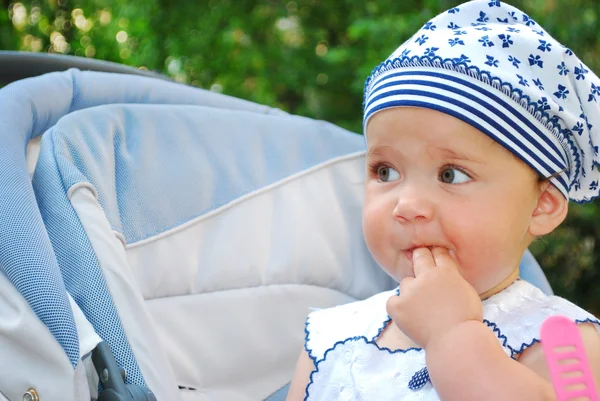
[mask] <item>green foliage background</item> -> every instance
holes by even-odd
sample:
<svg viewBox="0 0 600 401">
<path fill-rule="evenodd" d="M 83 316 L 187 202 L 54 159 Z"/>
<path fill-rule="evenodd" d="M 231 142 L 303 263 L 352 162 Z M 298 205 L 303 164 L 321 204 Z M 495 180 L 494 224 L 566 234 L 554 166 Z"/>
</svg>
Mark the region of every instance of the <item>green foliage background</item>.
<svg viewBox="0 0 600 401">
<path fill-rule="evenodd" d="M 166 73 L 178 81 L 281 108 L 292 113 L 326 120 L 360 133 L 363 82 L 370 71 L 430 18 L 461 2 L 446 0 L 308 0 L 288 1 L 260 0 L 80 0 L 4 1 L 0 17 L 0 49 L 61 53 L 107 60 Z M 572 204 L 567 221 L 552 234 L 537 241 L 531 248 L 557 293 L 600 315 L 600 272 L 596 267 L 600 254 L 600 212 L 597 202 L 583 206 Z M 596 0 L 513 0 L 512 4 L 526 12 L 561 42 L 573 49 L 593 71 L 600 74 L 600 49 L 598 21 L 600 14 L 600 2 Z"/>
</svg>

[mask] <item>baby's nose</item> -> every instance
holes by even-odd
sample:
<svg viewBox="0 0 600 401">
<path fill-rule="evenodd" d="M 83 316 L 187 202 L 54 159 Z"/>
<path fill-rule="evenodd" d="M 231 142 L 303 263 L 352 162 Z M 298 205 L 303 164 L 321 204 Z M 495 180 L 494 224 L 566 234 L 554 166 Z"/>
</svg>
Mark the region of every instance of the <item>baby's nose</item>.
<svg viewBox="0 0 600 401">
<path fill-rule="evenodd" d="M 399 195 L 395 206 L 393 210 L 393 217 L 398 221 L 402 223 L 411 223 L 432 221 L 434 214 L 434 203 L 430 196 L 427 195 L 424 190 L 405 188 Z"/>
</svg>

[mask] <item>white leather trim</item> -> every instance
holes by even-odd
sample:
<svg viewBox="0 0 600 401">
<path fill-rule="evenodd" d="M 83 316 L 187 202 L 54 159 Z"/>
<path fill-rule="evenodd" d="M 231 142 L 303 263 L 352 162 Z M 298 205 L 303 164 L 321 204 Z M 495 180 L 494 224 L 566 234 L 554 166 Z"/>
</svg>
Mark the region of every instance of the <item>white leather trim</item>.
<svg viewBox="0 0 600 401">
<path fill-rule="evenodd" d="M 82 361 L 82 364 L 85 370 L 85 374 L 86 378 L 85 379 L 89 384 L 89 388 L 91 401 L 96 401 L 98 397 L 98 390 L 99 378 L 92 360 L 91 355 L 87 355 Z"/>
<path fill-rule="evenodd" d="M 172 370 L 157 338 L 154 324 L 146 308 L 144 301 L 126 260 L 125 252 L 122 244 L 114 234 L 104 214 L 93 193 L 88 186 L 82 185 L 70 192 L 71 204 L 76 212 L 94 250 L 133 352 L 148 386 L 155 394 L 158 400 L 164 400 L 175 401 L 180 399 Z"/>
<path fill-rule="evenodd" d="M 68 299 L 70 303 L 78 333 L 79 345 L 80 351 L 79 355 L 81 359 L 92 351 L 98 343 L 102 341 L 79 307 L 72 298 L 70 294 L 67 293 Z"/>
<path fill-rule="evenodd" d="M 94 371 L 90 372 L 91 353 L 97 345 L 102 340 L 98 335 L 70 294 L 66 293 L 73 313 L 78 334 L 79 346 L 79 353 L 80 361 L 75 371 L 75 382 L 78 394 L 85 394 L 86 401 L 93 395 L 97 393 L 99 380 L 92 363 L 91 369 Z"/>
<path fill-rule="evenodd" d="M 122 243 L 123 247 L 127 246 L 127 242 L 125 236 L 121 233 L 115 230 L 113 230 L 113 233 L 120 242 Z"/>
<path fill-rule="evenodd" d="M 262 401 L 291 380 L 296 360 L 303 346 L 304 336 L 304 323 L 312 305 L 324 307 L 332 306 L 356 300 L 344 294 L 327 288 L 293 285 L 274 285 L 196 295 L 155 299 L 148 302 L 148 307 L 157 323 L 157 330 L 163 346 L 169 356 L 178 384 L 196 389 L 182 391 L 185 400 L 236 401 Z"/>
<path fill-rule="evenodd" d="M 392 280 L 376 266 L 367 248 L 362 235 L 362 202 L 364 194 L 364 158 L 360 153 L 351 157 L 342 158 L 316 169 L 232 203 L 181 228 L 127 247 L 127 256 L 133 273 L 145 299 L 176 296 L 275 284 L 303 284 L 333 288 L 358 299 L 363 299 L 385 289 L 393 288 Z"/>
<path fill-rule="evenodd" d="M 0 391 L 8 400 L 22 400 L 23 394 L 30 388 L 34 388 L 38 393 L 41 400 L 89 401 L 90 396 L 87 387 L 87 380 L 81 381 L 79 373 L 74 370 L 64 351 L 43 323 L 39 320 L 26 301 L 4 275 L 0 274 Z"/>
<path fill-rule="evenodd" d="M 317 171 L 326 169 L 331 166 L 346 161 L 361 158 L 365 155 L 365 151 L 362 151 L 338 157 L 316 165 L 310 168 L 291 175 L 280 181 L 278 181 L 242 196 L 212 211 L 187 222 L 179 226 L 143 240 L 128 244 L 128 249 L 144 245 L 150 242 L 156 241 L 174 234 L 198 223 L 204 220 L 208 219 L 252 198 L 271 191 L 280 186 L 284 185 L 301 177 L 312 174 Z"/>
<path fill-rule="evenodd" d="M 82 400 L 87 401 L 91 399 L 91 394 L 97 391 L 99 380 L 89 382 L 88 379 L 86 366 L 84 362 L 80 360 L 75 370 L 74 379 L 75 392 L 77 400 Z"/>
<path fill-rule="evenodd" d="M 87 182 L 78 182 L 70 187 L 67 192 L 67 196 L 69 200 L 71 199 L 73 192 L 81 188 L 85 188 L 89 190 L 93 195 L 96 200 L 98 199 L 98 194 L 96 189 L 91 183 Z"/>
<path fill-rule="evenodd" d="M 42 136 L 41 135 L 37 137 L 30 140 L 27 145 L 26 150 L 26 159 L 28 171 L 31 177 L 35 170 L 35 166 L 36 166 L 40 151 L 41 140 Z"/>
</svg>

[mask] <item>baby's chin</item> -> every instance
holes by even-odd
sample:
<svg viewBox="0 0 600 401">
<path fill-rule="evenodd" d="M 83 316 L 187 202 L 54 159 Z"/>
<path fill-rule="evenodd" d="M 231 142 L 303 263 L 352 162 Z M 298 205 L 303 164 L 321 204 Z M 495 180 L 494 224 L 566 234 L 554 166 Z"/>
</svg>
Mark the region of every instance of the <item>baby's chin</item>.
<svg viewBox="0 0 600 401">
<path fill-rule="evenodd" d="M 388 269 L 384 268 L 384 271 L 389 275 L 396 281 L 399 283 L 405 278 L 410 277 L 415 277 L 414 269 L 412 262 L 404 261 L 395 265 L 392 269 Z"/>
<path fill-rule="evenodd" d="M 403 276 L 399 279 L 397 279 L 398 284 L 400 284 L 404 279 L 409 278 L 413 278 L 415 277 L 413 273 L 412 275 L 405 275 Z"/>
</svg>

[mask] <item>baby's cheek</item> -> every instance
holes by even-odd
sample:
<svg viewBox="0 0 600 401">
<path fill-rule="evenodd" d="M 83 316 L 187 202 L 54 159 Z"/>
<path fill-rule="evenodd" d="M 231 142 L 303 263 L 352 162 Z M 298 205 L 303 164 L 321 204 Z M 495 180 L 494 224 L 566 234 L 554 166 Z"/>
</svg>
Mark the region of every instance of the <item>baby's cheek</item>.
<svg viewBox="0 0 600 401">
<path fill-rule="evenodd" d="M 487 222 L 472 219 L 466 221 L 455 231 L 451 241 L 457 248 L 456 256 L 460 269 L 470 273 L 477 270 L 484 264 L 491 259 L 497 258 L 499 252 L 504 246 L 503 241 L 499 239 L 497 230 Z"/>
<path fill-rule="evenodd" d="M 509 274 L 512 270 L 514 247 L 511 240 L 507 240 L 508 233 L 495 230 L 482 229 L 470 232 L 473 234 L 468 238 L 467 246 L 463 245 L 458 255 L 459 270 L 462 276 L 476 288 L 487 289 L 496 284 Z"/>
<path fill-rule="evenodd" d="M 380 229 L 378 229 L 378 225 L 375 220 L 371 218 L 367 215 L 363 220 L 363 231 L 366 244 L 369 249 L 373 254 L 378 253 L 382 246 L 383 236 Z"/>
<path fill-rule="evenodd" d="M 369 242 L 372 234 L 373 217 L 371 211 L 366 205 L 363 209 L 362 216 L 362 226 L 363 234 L 364 236 L 366 241 Z"/>
<path fill-rule="evenodd" d="M 390 249 L 389 238 L 387 238 L 385 226 L 383 223 L 383 218 L 376 208 L 365 208 L 363 215 L 363 231 L 366 244 L 371 254 L 377 263 L 382 267 L 388 264 L 386 253 L 385 251 Z"/>
</svg>

